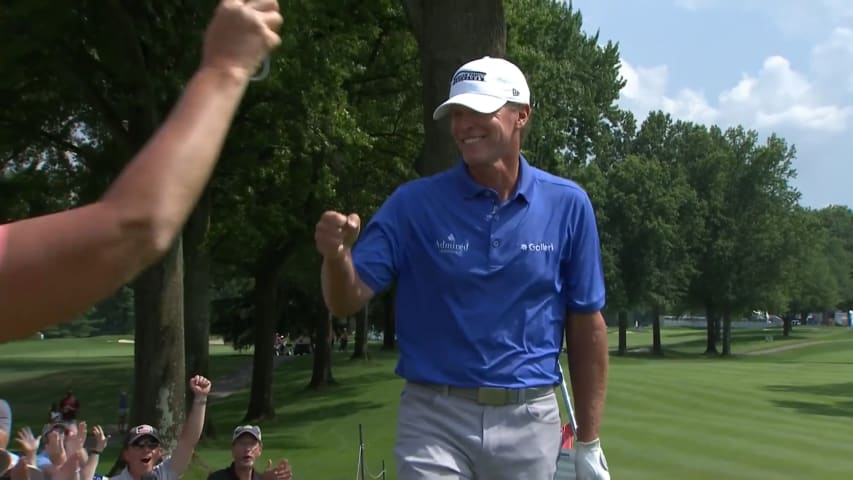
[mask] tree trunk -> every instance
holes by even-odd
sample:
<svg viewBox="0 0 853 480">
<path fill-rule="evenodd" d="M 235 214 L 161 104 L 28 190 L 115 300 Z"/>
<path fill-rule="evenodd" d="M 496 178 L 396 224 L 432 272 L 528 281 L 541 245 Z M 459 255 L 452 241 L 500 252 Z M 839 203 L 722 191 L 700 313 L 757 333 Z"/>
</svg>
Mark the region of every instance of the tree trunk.
<svg viewBox="0 0 853 480">
<path fill-rule="evenodd" d="M 722 323 L 720 314 L 716 313 L 714 317 L 714 325 L 715 339 L 718 343 L 722 338 Z"/>
<path fill-rule="evenodd" d="M 618 326 L 619 330 L 618 345 L 618 355 L 625 355 L 627 352 L 627 334 L 628 316 L 628 312 L 624 310 L 620 310 L 618 314 Z"/>
<path fill-rule="evenodd" d="M 209 378 L 210 293 L 210 259 L 205 242 L 209 225 L 210 213 L 210 195 L 207 191 L 202 197 L 189 218 L 183 234 L 184 268 L 184 321 L 186 368 L 188 376 L 199 374 Z M 205 417 L 204 435 L 210 437 L 214 435 L 213 426 L 210 415 Z M 188 391 L 186 407 L 190 409 L 193 395 Z"/>
<path fill-rule="evenodd" d="M 318 322 L 316 331 L 317 345 L 314 355 L 312 378 L 307 388 L 316 390 L 336 383 L 332 375 L 331 365 L 332 339 L 333 332 L 332 327 L 333 316 L 329 313 L 324 320 Z"/>
<path fill-rule="evenodd" d="M 416 169 L 422 176 L 442 171 L 455 164 L 457 160 L 457 151 L 449 133 L 449 122 L 446 117 L 439 121 L 432 120 L 433 110 L 447 99 L 452 75 L 465 62 L 485 56 L 504 57 L 506 48 L 506 25 L 502 0 L 406 0 L 404 4 L 414 33 L 419 43 L 423 100 L 423 121 L 425 137 L 424 154 L 419 157 Z"/>
<path fill-rule="evenodd" d="M 783 337 L 789 337 L 790 333 L 792 329 L 792 318 L 790 314 L 783 316 Z"/>
<path fill-rule="evenodd" d="M 704 353 L 706 355 L 718 355 L 717 345 L 718 340 L 716 326 L 718 323 L 718 314 L 712 305 L 707 301 L 705 306 L 706 318 L 706 349 Z"/>
<path fill-rule="evenodd" d="M 395 329 L 396 325 L 395 320 L 395 290 L 393 286 L 383 297 L 384 307 L 383 344 L 381 348 L 382 351 L 392 351 L 396 349 L 395 334 Z"/>
<path fill-rule="evenodd" d="M 731 355 L 731 315 L 729 311 L 725 309 L 723 316 L 722 346 L 722 355 L 727 356 Z"/>
<path fill-rule="evenodd" d="M 160 430 L 162 444 L 168 450 L 174 449 L 185 415 L 185 396 L 187 377 L 185 373 L 184 326 L 182 241 L 179 236 L 175 243 L 162 260 L 141 274 L 134 284 L 134 304 L 136 323 L 134 350 L 134 388 L 132 396 L 132 424 L 151 424 Z"/>
<path fill-rule="evenodd" d="M 243 420 L 245 422 L 252 422 L 262 419 L 269 419 L 275 416 L 272 398 L 272 389 L 274 358 L 274 338 L 278 316 L 277 305 L 277 290 L 278 268 L 264 268 L 255 274 L 255 288 L 253 293 L 255 329 L 251 392 L 247 412 Z"/>
<path fill-rule="evenodd" d="M 653 312 L 653 337 L 652 354 L 657 355 L 663 355 L 661 340 L 661 333 L 660 316 L 659 311 L 656 307 Z"/>
<path fill-rule="evenodd" d="M 363 315 L 359 317 L 356 317 L 356 325 L 354 343 L 354 350 L 351 359 L 354 360 L 360 359 L 365 360 L 369 359 L 368 350 L 367 333 L 369 326 L 369 302 L 364 309 Z"/>
</svg>

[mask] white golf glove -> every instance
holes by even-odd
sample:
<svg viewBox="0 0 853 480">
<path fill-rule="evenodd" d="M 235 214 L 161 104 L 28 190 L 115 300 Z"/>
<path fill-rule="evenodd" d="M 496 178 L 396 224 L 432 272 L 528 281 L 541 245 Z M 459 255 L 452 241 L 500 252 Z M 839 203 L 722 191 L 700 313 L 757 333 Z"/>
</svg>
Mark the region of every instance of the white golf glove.
<svg viewBox="0 0 853 480">
<path fill-rule="evenodd" d="M 584 442 L 576 441 L 574 446 L 576 454 L 575 460 L 576 480 L 610 480 L 610 475 L 605 457 L 600 445 L 600 440 L 597 439 L 590 442 Z"/>
</svg>

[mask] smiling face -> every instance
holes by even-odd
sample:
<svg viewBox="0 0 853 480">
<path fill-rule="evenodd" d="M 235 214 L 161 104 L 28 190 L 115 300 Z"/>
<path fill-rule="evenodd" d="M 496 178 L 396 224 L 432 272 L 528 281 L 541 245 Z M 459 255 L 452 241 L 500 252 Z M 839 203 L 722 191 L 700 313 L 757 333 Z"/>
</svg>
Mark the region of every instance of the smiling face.
<svg viewBox="0 0 853 480">
<path fill-rule="evenodd" d="M 496 112 L 488 114 L 483 114 L 459 105 L 454 105 L 450 112 L 451 134 L 467 165 L 473 168 L 491 165 L 500 160 L 518 156 L 521 142 L 521 132 L 527 121 L 530 110 L 529 105 L 506 104 Z"/>
<path fill-rule="evenodd" d="M 124 449 L 122 455 L 132 476 L 136 478 L 147 473 L 150 473 L 160 460 L 161 454 L 160 445 L 156 438 L 147 435 L 141 437 L 133 442 Z"/>
<path fill-rule="evenodd" d="M 232 458 L 236 467 L 241 468 L 253 468 L 256 460 L 262 454 L 262 446 L 259 440 L 250 434 L 246 433 L 236 438 L 232 444 Z"/>
</svg>

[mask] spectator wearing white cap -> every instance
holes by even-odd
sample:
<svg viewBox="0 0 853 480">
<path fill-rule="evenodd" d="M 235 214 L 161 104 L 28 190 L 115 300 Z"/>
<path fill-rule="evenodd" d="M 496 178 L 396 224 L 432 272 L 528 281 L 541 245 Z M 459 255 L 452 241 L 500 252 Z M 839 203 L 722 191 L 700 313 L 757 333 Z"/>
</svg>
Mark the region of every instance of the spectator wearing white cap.
<svg viewBox="0 0 853 480">
<path fill-rule="evenodd" d="M 255 468 L 255 464 L 262 454 L 263 445 L 260 427 L 253 425 L 243 425 L 235 428 L 232 437 L 232 463 L 226 468 L 213 472 L 208 476 L 208 480 L 292 480 L 292 471 L 288 461 L 284 458 L 273 468 L 273 461 L 268 459 L 266 469 L 262 475 Z"/>
</svg>

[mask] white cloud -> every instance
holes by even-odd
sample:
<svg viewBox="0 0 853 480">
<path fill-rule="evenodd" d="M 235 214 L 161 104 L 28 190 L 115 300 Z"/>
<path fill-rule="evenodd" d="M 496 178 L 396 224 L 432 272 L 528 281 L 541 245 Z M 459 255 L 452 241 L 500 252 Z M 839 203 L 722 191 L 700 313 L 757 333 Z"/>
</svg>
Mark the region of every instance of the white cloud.
<svg viewBox="0 0 853 480">
<path fill-rule="evenodd" d="M 620 72 L 627 83 L 621 92 L 622 99 L 628 102 L 632 110 L 637 114 L 643 116 L 649 111 L 660 109 L 668 112 L 679 118 L 702 123 L 713 122 L 717 116 L 717 111 L 710 106 L 702 93 L 691 89 L 682 89 L 671 96 L 667 95 L 668 67 L 664 65 L 649 68 L 635 67 L 623 59 L 621 63 Z"/>
<path fill-rule="evenodd" d="M 813 47 L 811 53 L 811 68 L 820 82 L 826 85 L 828 90 L 839 89 L 845 94 L 853 93 L 853 28 L 839 27 L 834 29 L 830 37 L 825 41 Z"/>
<path fill-rule="evenodd" d="M 771 56 L 766 59 L 758 72 L 754 75 L 746 74 L 732 87 L 719 93 L 716 106 L 710 104 L 702 93 L 685 87 L 674 94 L 668 93 L 668 69 L 665 65 L 648 68 L 633 66 L 623 59 L 621 72 L 627 83 L 621 93 L 621 101 L 641 119 L 651 110 L 663 110 L 677 118 L 702 123 L 715 123 L 725 126 L 740 124 L 747 128 L 764 129 L 790 128 L 815 132 L 836 133 L 846 130 L 853 115 L 853 106 L 838 105 L 825 101 L 822 95 L 804 74 L 793 69 L 789 61 L 782 56 Z"/>
<path fill-rule="evenodd" d="M 839 132 L 846 129 L 847 121 L 851 114 L 851 108 L 825 103 L 810 81 L 801 73 L 794 70 L 788 60 L 780 56 L 773 56 L 766 59 L 762 67 L 756 76 L 745 75 L 735 86 L 719 94 L 719 108 L 724 112 L 724 116 L 733 122 L 742 123 L 754 128 L 775 128 L 781 126 L 787 126 L 814 131 Z"/>
</svg>

